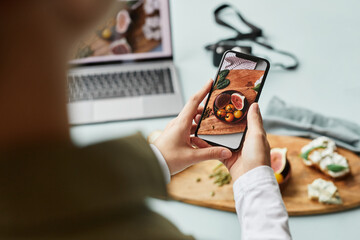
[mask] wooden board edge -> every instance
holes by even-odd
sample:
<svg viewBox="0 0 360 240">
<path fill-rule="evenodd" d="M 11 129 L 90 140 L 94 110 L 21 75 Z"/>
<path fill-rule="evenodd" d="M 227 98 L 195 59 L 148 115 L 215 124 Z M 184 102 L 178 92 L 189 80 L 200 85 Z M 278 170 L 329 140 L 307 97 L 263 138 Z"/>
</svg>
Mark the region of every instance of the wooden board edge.
<svg viewBox="0 0 360 240">
<path fill-rule="evenodd" d="M 236 212 L 235 208 L 231 207 L 221 206 L 220 205 L 205 201 L 203 201 L 191 200 L 179 197 L 169 194 L 169 197 L 173 200 L 174 200 L 198 206 L 203 207 L 220 210 L 230 212 Z"/>
<path fill-rule="evenodd" d="M 345 205 L 334 205 L 334 207 L 325 209 L 318 210 L 298 211 L 288 211 L 288 215 L 291 216 L 304 216 L 319 215 L 328 214 L 346 211 L 360 207 L 360 202 L 359 202 L 352 204 L 344 206 Z M 203 201 L 191 200 L 175 196 L 171 194 L 169 194 L 169 198 L 173 200 L 179 201 L 185 203 L 202 207 L 214 209 L 219 210 L 236 213 L 236 209 L 232 207 L 221 206 L 217 204 L 206 201 Z"/>
<path fill-rule="evenodd" d="M 358 208 L 360 207 L 360 203 L 355 203 L 357 204 L 345 205 L 334 205 L 334 207 L 328 208 L 326 209 L 316 210 L 300 211 L 302 212 L 296 211 L 288 211 L 288 215 L 291 216 L 306 216 L 319 215 L 335 213 L 347 211 L 353 209 Z"/>
</svg>

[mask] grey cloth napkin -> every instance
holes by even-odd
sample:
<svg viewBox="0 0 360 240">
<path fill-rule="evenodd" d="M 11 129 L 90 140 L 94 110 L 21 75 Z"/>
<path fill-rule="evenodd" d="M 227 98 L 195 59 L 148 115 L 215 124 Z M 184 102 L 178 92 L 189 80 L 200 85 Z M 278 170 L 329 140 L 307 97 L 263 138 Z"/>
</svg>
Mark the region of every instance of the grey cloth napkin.
<svg viewBox="0 0 360 240">
<path fill-rule="evenodd" d="M 267 132 L 272 134 L 281 135 L 299 136 L 302 137 L 315 138 L 321 136 L 326 136 L 334 140 L 338 146 L 340 146 L 350 150 L 360 155 L 360 126 L 354 123 L 341 119 L 327 117 L 303 108 L 298 107 L 287 104 L 282 100 L 277 97 L 273 97 L 270 102 L 264 116 L 264 127 Z"/>
</svg>

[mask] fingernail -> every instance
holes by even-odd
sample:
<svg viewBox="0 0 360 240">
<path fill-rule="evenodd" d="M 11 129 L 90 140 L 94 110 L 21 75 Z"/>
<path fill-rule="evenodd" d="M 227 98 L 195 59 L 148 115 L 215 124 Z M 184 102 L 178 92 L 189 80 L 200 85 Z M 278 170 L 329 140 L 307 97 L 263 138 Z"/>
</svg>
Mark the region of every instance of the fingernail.
<svg viewBox="0 0 360 240">
<path fill-rule="evenodd" d="M 222 150 L 221 154 L 221 158 L 224 159 L 230 158 L 232 154 L 231 153 L 230 151 L 226 150 Z"/>
</svg>

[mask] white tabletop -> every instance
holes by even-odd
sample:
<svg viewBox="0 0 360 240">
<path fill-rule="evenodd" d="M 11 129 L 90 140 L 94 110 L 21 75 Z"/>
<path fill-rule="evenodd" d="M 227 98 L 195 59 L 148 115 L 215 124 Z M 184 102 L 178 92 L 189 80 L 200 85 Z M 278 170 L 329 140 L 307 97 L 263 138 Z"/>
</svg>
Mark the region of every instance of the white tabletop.
<svg viewBox="0 0 360 240">
<path fill-rule="evenodd" d="M 360 68 L 360 30 L 358 26 L 360 22 L 360 2 L 355 0 L 341 1 L 310 0 L 296 1 L 281 0 L 229 1 L 241 11 L 248 20 L 263 28 L 270 41 L 275 47 L 290 51 L 298 56 L 301 62 L 299 69 L 292 72 L 280 70 L 270 70 L 260 101 L 260 107 L 264 113 L 271 97 L 276 95 L 289 103 L 304 107 L 322 114 L 345 119 L 360 124 L 360 113 L 358 104 L 360 100 L 360 78 L 357 73 Z M 183 90 L 184 99 L 187 99 L 205 84 L 208 79 L 214 77 L 216 70 L 211 61 L 212 55 L 204 50 L 205 45 L 233 35 L 231 31 L 216 25 L 213 19 L 213 10 L 223 1 L 215 0 L 171 0 L 173 38 L 175 61 Z M 148 200 L 151 207 L 171 220 L 184 232 L 192 235 L 198 239 L 240 239 L 240 231 L 236 214 L 194 206 L 174 201 Z M 294 239 L 360 239 L 360 208 L 340 213 L 290 218 L 290 227 Z M 120 137 L 140 130 L 146 135 L 157 129 L 163 129 L 170 118 L 161 118 L 148 120 L 127 121 L 72 127 L 71 134 L 76 143 L 83 145 Z M 234 15 L 230 15 L 226 18 L 238 24 Z"/>
</svg>

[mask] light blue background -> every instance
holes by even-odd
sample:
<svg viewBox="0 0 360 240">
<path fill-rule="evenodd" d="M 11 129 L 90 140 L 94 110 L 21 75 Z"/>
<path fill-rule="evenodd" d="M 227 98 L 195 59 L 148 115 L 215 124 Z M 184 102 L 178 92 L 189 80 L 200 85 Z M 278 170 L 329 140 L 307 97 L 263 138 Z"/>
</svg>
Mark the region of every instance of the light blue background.
<svg viewBox="0 0 360 240">
<path fill-rule="evenodd" d="M 305 107 L 324 115 L 343 118 L 360 124 L 360 79 L 359 75 L 360 63 L 360 13 L 360 2 L 355 0 L 339 1 L 311 0 L 295 1 L 278 0 L 236 1 L 228 1 L 238 8 L 246 18 L 263 28 L 271 43 L 278 48 L 291 51 L 301 60 L 301 66 L 297 71 L 289 72 L 274 69 L 270 70 L 260 101 L 260 107 L 264 113 L 271 97 L 276 95 L 290 103 Z M 216 70 L 212 65 L 210 53 L 204 50 L 204 46 L 220 39 L 233 36 L 231 31 L 217 25 L 213 19 L 213 10 L 223 1 L 207 0 L 171 0 L 171 5 L 174 51 L 175 61 L 186 100 L 206 83 L 208 79 L 214 77 Z M 194 236 L 198 239 L 240 239 L 240 230 L 236 214 L 193 206 L 173 201 L 149 200 L 151 207 L 173 221 L 181 230 Z M 340 213 L 303 217 L 290 217 L 290 227 L 294 239 L 360 239 L 360 208 Z M 163 129 L 170 118 L 129 121 L 72 127 L 71 134 L 76 143 L 83 145 L 119 137 L 140 130 L 146 135 L 157 129 Z M 234 15 L 228 14 L 227 19 L 237 22 Z"/>
</svg>

